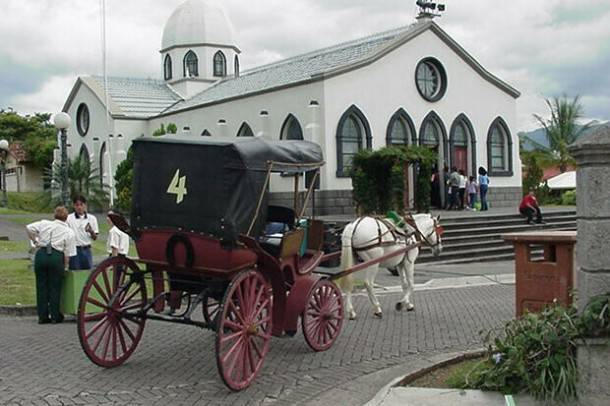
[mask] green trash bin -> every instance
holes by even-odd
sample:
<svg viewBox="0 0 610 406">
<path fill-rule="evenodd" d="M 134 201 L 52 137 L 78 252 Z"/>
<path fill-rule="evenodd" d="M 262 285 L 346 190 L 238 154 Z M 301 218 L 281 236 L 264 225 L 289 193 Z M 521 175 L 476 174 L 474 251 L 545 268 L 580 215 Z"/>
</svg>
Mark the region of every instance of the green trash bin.
<svg viewBox="0 0 610 406">
<path fill-rule="evenodd" d="M 64 271 L 61 294 L 60 307 L 60 312 L 65 315 L 76 315 L 78 311 L 80 296 L 92 270 L 78 270 L 74 271 Z M 87 304 L 87 313 L 96 313 L 102 310 L 98 306 L 91 304 Z M 100 295 L 95 288 L 91 288 L 91 297 L 103 303 Z M 112 280 L 112 272 L 109 272 L 109 279 Z"/>
</svg>

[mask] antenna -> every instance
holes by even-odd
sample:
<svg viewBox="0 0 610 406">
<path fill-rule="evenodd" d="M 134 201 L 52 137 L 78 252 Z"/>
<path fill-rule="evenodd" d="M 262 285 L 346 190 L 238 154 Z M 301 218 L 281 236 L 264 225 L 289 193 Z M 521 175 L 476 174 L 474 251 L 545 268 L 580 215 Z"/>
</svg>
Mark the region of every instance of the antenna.
<svg viewBox="0 0 610 406">
<path fill-rule="evenodd" d="M 436 3 L 431 0 L 417 0 L 416 4 L 419 8 L 419 13 L 416 19 L 419 20 L 431 20 L 436 17 L 440 17 L 441 15 L 440 13 L 445 11 L 445 4 Z"/>
</svg>

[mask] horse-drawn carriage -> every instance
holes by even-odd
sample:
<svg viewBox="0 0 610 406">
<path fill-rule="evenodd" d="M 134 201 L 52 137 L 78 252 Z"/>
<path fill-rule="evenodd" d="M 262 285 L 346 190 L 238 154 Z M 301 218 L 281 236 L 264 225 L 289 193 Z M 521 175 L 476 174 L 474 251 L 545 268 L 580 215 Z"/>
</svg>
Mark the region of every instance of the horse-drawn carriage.
<svg viewBox="0 0 610 406">
<path fill-rule="evenodd" d="M 251 383 L 261 368 L 272 336 L 295 335 L 299 320 L 306 341 L 314 351 L 329 349 L 340 333 L 343 320 L 343 304 L 341 292 L 328 278 L 312 272 L 322 261 L 323 223 L 313 219 L 302 220 L 306 204 L 299 205 L 303 193 L 296 193 L 294 208 L 273 207 L 267 204 L 268 188 L 272 172 L 295 176 L 296 191 L 305 172 L 309 187 L 305 203 L 309 198 L 324 159 L 318 144 L 302 141 L 267 142 L 259 138 L 240 138 L 228 140 L 219 138 L 174 137 L 170 138 L 143 138 L 134 142 L 134 183 L 131 225 L 121 218 L 113 218 L 135 241 L 139 258 L 135 261 L 125 257 L 110 258 L 102 262 L 91 274 L 81 296 L 78 315 L 78 334 L 85 353 L 95 364 L 106 367 L 119 366 L 132 354 L 141 337 L 147 319 L 151 319 L 192 325 L 213 330 L 216 336 L 217 367 L 225 385 L 234 390 L 243 389 Z M 195 317 L 194 311 L 201 304 L 203 317 Z"/>
<path fill-rule="evenodd" d="M 78 333 L 82 347 L 91 361 L 103 367 L 116 367 L 128 359 L 140 341 L 146 321 L 150 319 L 192 325 L 214 331 L 217 365 L 222 380 L 234 391 L 249 386 L 261 369 L 272 336 L 295 336 L 299 323 L 307 344 L 315 351 L 323 351 L 331 347 L 341 332 L 344 315 L 343 296 L 333 280 L 363 269 L 376 269 L 378 265 L 399 267 L 407 287 L 412 287 L 412 254 L 419 243 L 400 238 L 389 241 L 390 233 L 380 231 L 385 225 L 372 227 L 373 237 L 368 237 L 364 225 L 372 220 L 360 220 L 342 236 L 349 239 L 348 249 L 342 250 L 348 264 L 340 273 L 325 273 L 317 267 L 342 252 L 326 254 L 322 251 L 324 224 L 312 217 L 305 220 L 306 206 L 312 195 L 324 159 L 318 144 L 304 141 L 269 142 L 257 137 L 228 139 L 181 136 L 137 139 L 134 143 L 134 175 L 131 224 L 118 215 L 112 221 L 134 239 L 139 258 L 115 257 L 106 259 L 93 270 L 82 291 L 77 317 Z M 268 189 L 273 172 L 295 177 L 294 208 L 268 206 Z M 437 221 L 428 216 L 422 220 L 414 219 L 413 228 L 427 243 L 441 241 L 436 231 Z M 307 193 L 301 193 L 299 185 L 304 175 Z M 352 263 L 351 258 L 356 251 L 361 258 L 361 263 Z M 408 309 L 412 308 L 407 291 L 404 301 Z M 348 310 L 354 315 L 348 290 Z"/>
</svg>

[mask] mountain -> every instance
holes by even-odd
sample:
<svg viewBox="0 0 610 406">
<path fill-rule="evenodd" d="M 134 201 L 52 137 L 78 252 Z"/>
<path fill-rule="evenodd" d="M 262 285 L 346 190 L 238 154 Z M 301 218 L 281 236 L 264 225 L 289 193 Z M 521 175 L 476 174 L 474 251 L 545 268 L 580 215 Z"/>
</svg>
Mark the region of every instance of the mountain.
<svg viewBox="0 0 610 406">
<path fill-rule="evenodd" d="M 537 149 L 536 143 L 548 149 L 549 145 L 544 128 L 540 128 L 527 132 L 521 132 L 518 134 L 521 144 L 521 151 L 531 151 Z M 608 122 L 602 123 L 597 122 L 590 126 L 591 127 L 579 135 L 582 136 L 598 126 L 608 124 Z M 530 140 L 534 141 L 533 144 Z"/>
</svg>

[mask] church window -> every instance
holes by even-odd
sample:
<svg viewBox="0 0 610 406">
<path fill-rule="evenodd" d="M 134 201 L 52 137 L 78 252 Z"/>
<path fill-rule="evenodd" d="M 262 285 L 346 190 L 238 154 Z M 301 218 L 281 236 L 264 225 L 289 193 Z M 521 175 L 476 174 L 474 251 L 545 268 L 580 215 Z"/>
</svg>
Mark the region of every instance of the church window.
<svg viewBox="0 0 610 406">
<path fill-rule="evenodd" d="M 77 110 L 77 129 L 78 133 L 82 136 L 86 135 L 89 129 L 90 123 L 90 117 L 88 108 L 86 104 L 81 103 Z"/>
<path fill-rule="evenodd" d="M 286 119 L 282 127 L 281 136 L 281 140 L 303 140 L 303 133 L 302 128 L 298 120 L 294 115 L 290 114 Z"/>
<path fill-rule="evenodd" d="M 240 73 L 240 65 L 239 58 L 236 54 L 234 60 L 234 72 L 236 77 L 238 77 Z"/>
<path fill-rule="evenodd" d="M 412 122 L 410 118 L 404 110 L 401 109 L 393 115 L 390 120 L 386 136 L 386 145 L 407 145 L 411 143 L 411 141 L 415 140 L 415 130 Z"/>
<path fill-rule="evenodd" d="M 364 115 L 356 106 L 352 106 L 344 113 L 339 122 L 336 136 L 337 142 L 337 177 L 349 177 L 352 165 L 353 158 L 364 146 L 366 141 L 366 148 L 372 148 L 372 141 L 370 127 Z"/>
<path fill-rule="evenodd" d="M 221 51 L 217 51 L 213 58 L 213 73 L 215 77 L 222 77 L 226 76 L 226 58 L 223 52 Z"/>
<path fill-rule="evenodd" d="M 487 142 L 488 162 L 489 174 L 492 176 L 512 176 L 512 142 L 510 132 L 505 122 L 502 118 L 498 117 L 492 124 L 489 129 Z"/>
<path fill-rule="evenodd" d="M 164 63 L 164 76 L 165 80 L 169 80 L 172 79 L 172 60 L 169 54 L 165 56 Z"/>
<path fill-rule="evenodd" d="M 241 126 L 237 134 L 237 137 L 252 137 L 255 135 L 254 134 L 250 126 L 245 122 L 241 125 Z"/>
<path fill-rule="evenodd" d="M 446 90 L 447 82 L 447 76 L 443 67 L 439 61 L 433 58 L 426 58 L 418 63 L 416 70 L 416 84 L 418 91 L 423 98 L 428 101 L 433 102 L 440 100 L 443 96 Z"/>
<path fill-rule="evenodd" d="M 188 51 L 184 58 L 184 77 L 198 77 L 198 59 L 196 55 L 193 51 Z"/>
</svg>

